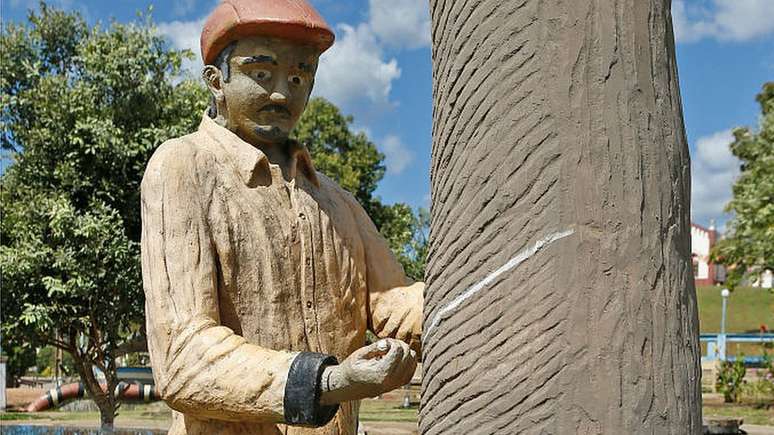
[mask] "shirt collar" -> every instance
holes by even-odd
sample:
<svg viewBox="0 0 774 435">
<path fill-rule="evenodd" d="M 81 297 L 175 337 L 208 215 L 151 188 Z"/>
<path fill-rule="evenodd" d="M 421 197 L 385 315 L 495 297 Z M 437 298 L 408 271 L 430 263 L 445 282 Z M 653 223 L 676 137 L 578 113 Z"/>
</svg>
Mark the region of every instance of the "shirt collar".
<svg viewBox="0 0 774 435">
<path fill-rule="evenodd" d="M 223 147 L 228 157 L 235 166 L 241 179 L 248 187 L 267 186 L 271 184 L 272 177 L 269 159 L 262 151 L 243 140 L 233 132 L 217 123 L 205 113 L 198 130 L 207 134 Z M 287 142 L 291 158 L 290 175 L 294 179 L 299 171 L 317 187 L 319 187 L 319 183 L 311 156 L 306 146 L 291 139 Z"/>
</svg>

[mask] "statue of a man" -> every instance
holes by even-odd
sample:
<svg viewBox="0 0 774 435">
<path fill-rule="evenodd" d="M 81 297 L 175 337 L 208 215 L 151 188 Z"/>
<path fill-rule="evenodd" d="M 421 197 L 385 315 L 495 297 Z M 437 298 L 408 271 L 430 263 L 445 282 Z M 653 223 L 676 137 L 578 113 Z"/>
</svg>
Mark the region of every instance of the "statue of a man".
<svg viewBox="0 0 774 435">
<path fill-rule="evenodd" d="M 204 79 L 212 94 L 212 106 L 195 133 L 163 143 L 149 162 L 142 185 L 142 264 L 146 303 L 148 342 L 156 384 L 165 401 L 176 411 L 170 434 L 351 434 L 355 432 L 359 399 L 375 396 L 407 383 L 414 372 L 420 342 L 423 283 L 410 283 L 382 237 L 355 198 L 325 176 L 315 171 L 307 148 L 287 137 L 302 113 L 310 95 L 320 54 L 333 44 L 333 32 L 305 0 L 223 0 L 206 21 L 201 40 Z M 365 347 L 367 328 L 383 340 Z"/>
</svg>

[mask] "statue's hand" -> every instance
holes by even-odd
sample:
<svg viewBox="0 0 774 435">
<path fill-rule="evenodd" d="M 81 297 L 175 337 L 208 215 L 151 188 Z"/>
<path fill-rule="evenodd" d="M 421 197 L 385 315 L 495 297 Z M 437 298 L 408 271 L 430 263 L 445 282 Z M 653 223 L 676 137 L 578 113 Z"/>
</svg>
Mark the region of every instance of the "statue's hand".
<svg viewBox="0 0 774 435">
<path fill-rule="evenodd" d="M 372 386 L 374 392 L 373 396 L 395 389 L 409 382 L 416 368 L 416 353 L 404 342 L 393 339 L 384 339 L 375 343 L 357 350 L 339 366 L 345 378 L 352 384 Z"/>
<path fill-rule="evenodd" d="M 321 380 L 321 404 L 330 404 L 362 399 L 368 397 L 373 397 L 392 390 L 408 383 L 416 369 L 417 361 L 416 353 L 404 342 L 393 339 L 383 339 L 375 343 L 357 350 L 339 365 L 326 367 Z"/>
</svg>

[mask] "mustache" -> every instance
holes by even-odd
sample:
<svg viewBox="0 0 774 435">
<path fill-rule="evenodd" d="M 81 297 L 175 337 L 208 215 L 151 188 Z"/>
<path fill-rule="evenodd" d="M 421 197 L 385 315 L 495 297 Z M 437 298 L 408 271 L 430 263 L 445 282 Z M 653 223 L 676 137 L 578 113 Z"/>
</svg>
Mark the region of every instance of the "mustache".
<svg viewBox="0 0 774 435">
<path fill-rule="evenodd" d="M 267 128 L 256 128 L 254 131 L 257 135 L 270 140 L 274 142 L 279 142 L 283 140 L 287 139 L 287 135 L 279 127 L 274 126 Z"/>
<path fill-rule="evenodd" d="M 292 116 L 288 108 L 282 105 L 276 104 L 269 104 L 259 109 L 259 112 L 275 113 L 279 114 L 283 114 L 288 116 Z"/>
</svg>

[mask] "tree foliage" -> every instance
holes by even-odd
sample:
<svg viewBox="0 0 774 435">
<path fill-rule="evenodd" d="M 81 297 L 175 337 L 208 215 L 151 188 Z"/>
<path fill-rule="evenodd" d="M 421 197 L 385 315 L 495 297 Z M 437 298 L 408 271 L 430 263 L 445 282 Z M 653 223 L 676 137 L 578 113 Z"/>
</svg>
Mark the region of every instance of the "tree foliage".
<svg viewBox="0 0 774 435">
<path fill-rule="evenodd" d="M 46 346 L 37 350 L 35 361 L 37 372 L 40 376 L 49 377 L 53 376 L 56 372 L 57 362 L 57 351 L 58 349 L 52 346 Z M 65 377 L 69 377 L 76 374 L 74 361 L 72 357 L 69 353 L 62 353 L 61 358 L 59 362 L 60 376 Z"/>
<path fill-rule="evenodd" d="M 5 386 L 8 388 L 15 388 L 20 385 L 19 381 L 22 376 L 26 375 L 29 369 L 36 364 L 36 354 L 34 349 L 21 343 L 3 340 L 3 356 L 7 356 L 6 367 L 6 381 Z"/>
<path fill-rule="evenodd" d="M 733 187 L 733 197 L 725 209 L 735 214 L 728 224 L 728 235 L 715 246 L 712 253 L 713 260 L 728 266 L 727 283 L 732 289 L 748 278 L 755 279 L 765 270 L 774 270 L 774 82 L 767 82 L 757 98 L 763 111 L 758 132 L 745 128 L 737 128 L 734 132 L 734 141 L 730 146 L 732 152 L 741 162 L 741 173 Z"/>
<path fill-rule="evenodd" d="M 344 116 L 336 106 L 324 99 L 317 97 L 310 100 L 304 113 L 293 133 L 296 139 L 307 145 L 313 158 L 316 169 L 328 175 L 346 190 L 353 194 L 373 220 L 410 277 L 416 280 L 423 280 L 426 251 L 427 229 L 429 225 L 428 212 L 420 210 L 416 215 L 408 205 L 400 203 L 385 206 L 374 193 L 385 173 L 384 156 L 363 132 L 354 133 L 349 129 L 354 119 L 350 116 Z"/>
<path fill-rule="evenodd" d="M 155 33 L 149 22 L 89 27 L 78 13 L 66 13 L 41 3 L 39 11 L 29 13 L 27 24 L 6 23 L 1 33 L 0 82 L 2 103 L 0 144 L 13 160 L 1 178 L 2 240 L 0 247 L 3 311 L 2 327 L 3 341 L 13 346 L 56 345 L 72 355 L 77 370 L 100 409 L 104 425 L 111 425 L 117 406 L 111 394 L 104 394 L 91 368 L 98 367 L 106 376 L 109 392 L 115 388 L 115 359 L 122 347 L 144 322 L 143 313 L 144 304 L 139 261 L 140 218 L 139 209 L 139 188 L 143 170 L 154 148 L 165 140 L 194 130 L 205 107 L 206 95 L 200 84 L 172 79 L 180 75 L 182 59 L 191 54 L 169 50 L 165 41 Z"/>
</svg>

